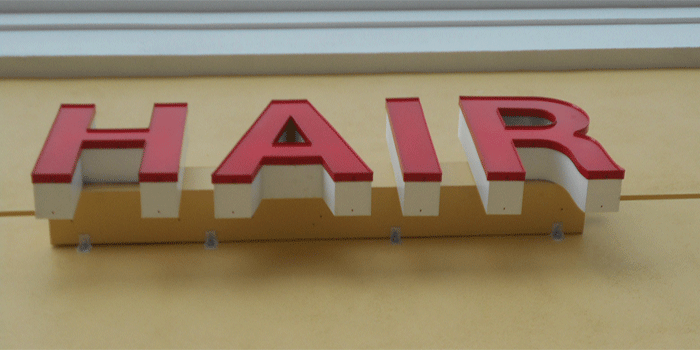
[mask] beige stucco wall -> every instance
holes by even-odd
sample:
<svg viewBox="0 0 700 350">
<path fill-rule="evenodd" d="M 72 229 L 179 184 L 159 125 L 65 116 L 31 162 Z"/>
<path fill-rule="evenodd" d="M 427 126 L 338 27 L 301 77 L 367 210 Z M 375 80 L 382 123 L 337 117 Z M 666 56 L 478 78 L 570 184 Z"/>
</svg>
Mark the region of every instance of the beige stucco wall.
<svg viewBox="0 0 700 350">
<path fill-rule="evenodd" d="M 271 99 L 308 98 L 374 170 L 377 183 L 393 183 L 384 137 L 384 97 L 420 97 L 441 162 L 466 162 L 456 138 L 457 98 L 461 95 L 533 95 L 563 99 L 582 107 L 592 119 L 589 134 L 600 141 L 615 160 L 627 170 L 620 213 L 586 215 L 585 233 L 556 243 L 545 237 L 503 237 L 406 240 L 398 247 L 384 240 L 221 244 L 217 251 L 206 251 L 199 245 L 100 246 L 88 254 L 77 254 L 73 248 L 51 248 L 47 222 L 28 216 L 0 216 L 0 347 L 300 347 L 624 347 L 696 347 L 700 342 L 700 305 L 696 292 L 700 287 L 700 240 L 698 235 L 700 199 L 700 137 L 700 70 L 622 71 L 288 77 L 233 77 L 154 79 L 0 80 L 0 212 L 32 211 L 31 170 L 60 103 L 97 103 L 97 127 L 147 127 L 153 102 L 185 102 L 189 103 L 187 166 L 216 166 Z"/>
</svg>

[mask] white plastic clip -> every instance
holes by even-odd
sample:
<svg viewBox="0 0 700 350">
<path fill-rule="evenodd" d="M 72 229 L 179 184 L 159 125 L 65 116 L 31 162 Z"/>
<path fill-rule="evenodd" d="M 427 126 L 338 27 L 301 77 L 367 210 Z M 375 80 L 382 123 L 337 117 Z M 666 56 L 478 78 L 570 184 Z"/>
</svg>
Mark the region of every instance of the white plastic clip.
<svg viewBox="0 0 700 350">
<path fill-rule="evenodd" d="M 553 240 L 559 242 L 564 240 L 564 234 L 562 230 L 563 226 L 563 222 L 555 222 L 552 227 L 551 236 Z"/>
<path fill-rule="evenodd" d="M 217 249 L 219 242 L 217 236 L 216 231 L 212 230 L 208 231 L 206 231 L 206 236 L 204 245 L 205 249 L 212 250 Z"/>
<path fill-rule="evenodd" d="M 402 244 L 401 235 L 401 228 L 399 227 L 392 227 L 391 230 L 390 241 L 392 245 Z"/>
<path fill-rule="evenodd" d="M 82 253 L 86 253 L 90 252 L 91 248 L 92 248 L 90 236 L 89 234 L 80 234 L 79 237 L 79 243 L 77 247 L 77 252 Z"/>
</svg>

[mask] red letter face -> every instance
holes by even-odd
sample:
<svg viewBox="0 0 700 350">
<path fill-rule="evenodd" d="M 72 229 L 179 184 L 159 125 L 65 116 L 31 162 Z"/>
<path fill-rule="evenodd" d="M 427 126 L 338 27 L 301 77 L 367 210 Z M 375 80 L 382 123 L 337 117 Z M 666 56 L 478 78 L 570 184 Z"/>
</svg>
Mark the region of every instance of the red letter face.
<svg viewBox="0 0 700 350">
<path fill-rule="evenodd" d="M 276 198 L 323 197 L 335 215 L 369 215 L 369 206 L 371 202 L 371 184 L 373 172 L 308 101 L 272 101 L 265 110 L 212 175 L 212 181 L 215 186 L 215 217 L 221 218 L 251 217 L 262 198 Z M 353 201 L 345 195 L 346 190 L 350 194 L 355 191 L 357 195 Z M 302 192 L 294 190 L 300 185 L 306 189 Z"/>
<path fill-rule="evenodd" d="M 137 181 L 141 183 L 142 217 L 177 217 L 179 209 L 179 190 L 176 185 L 182 180 L 179 173 L 183 166 L 181 158 L 187 108 L 186 104 L 155 104 L 149 129 L 121 129 L 111 130 L 90 128 L 95 114 L 95 105 L 62 105 L 56 118 L 32 173 L 32 181 L 35 186 L 35 202 L 37 209 L 37 216 L 59 219 L 68 219 L 72 218 L 82 185 L 82 168 L 79 164 L 83 150 L 118 150 L 143 149 L 143 159 L 135 159 L 136 164 L 141 163 Z M 140 152 L 132 153 L 127 157 L 140 156 Z M 168 198 L 169 204 L 156 198 Z M 100 155 L 92 158 L 100 160 Z"/>
<path fill-rule="evenodd" d="M 95 114 L 95 105 L 62 105 L 35 166 L 32 176 L 33 183 L 71 183 L 82 149 L 121 149 L 144 148 L 144 153 L 139 174 L 139 182 L 177 182 L 179 169 L 187 109 L 187 104 L 155 104 L 149 129 L 89 129 Z"/>
<path fill-rule="evenodd" d="M 488 213 L 518 214 L 521 210 L 512 202 L 504 202 L 507 191 L 518 192 L 513 186 L 498 183 L 523 181 L 527 179 L 539 179 L 557 182 L 566 188 L 583 211 L 616 211 L 619 204 L 621 180 L 624 176 L 624 170 L 615 163 L 598 142 L 586 135 L 589 119 L 583 110 L 567 102 L 552 99 L 529 97 L 460 97 L 460 108 L 463 116 L 460 120 L 468 130 L 459 133 L 478 185 Z M 535 117 L 549 120 L 548 126 L 507 126 L 503 117 Z M 509 186 L 510 190 L 502 188 L 488 195 L 488 186 Z M 490 198 L 501 204 L 486 205 Z M 476 152 L 469 151 L 472 146 Z"/>
<path fill-rule="evenodd" d="M 435 216 L 439 215 L 440 184 L 442 177 L 442 172 L 434 148 L 420 102 L 418 98 L 386 99 L 387 119 L 386 137 L 394 172 L 402 211 L 405 216 Z"/>
</svg>

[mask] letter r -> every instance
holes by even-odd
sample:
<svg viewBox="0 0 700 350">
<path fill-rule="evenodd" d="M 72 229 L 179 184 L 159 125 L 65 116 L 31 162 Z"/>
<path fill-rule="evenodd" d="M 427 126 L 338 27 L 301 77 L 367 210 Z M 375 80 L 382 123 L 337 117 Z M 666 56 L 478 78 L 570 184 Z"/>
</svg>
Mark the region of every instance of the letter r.
<svg viewBox="0 0 700 350">
<path fill-rule="evenodd" d="M 460 97 L 459 136 L 468 158 L 484 206 L 488 214 L 520 214 L 522 206 L 522 194 L 525 179 L 548 180 L 562 185 L 569 193 L 582 210 L 590 212 L 618 211 L 621 188 L 621 181 L 624 177 L 624 169 L 617 165 L 597 141 L 586 135 L 590 120 L 584 111 L 570 103 L 553 99 L 534 97 Z M 533 117 L 548 121 L 548 125 L 530 126 L 508 126 L 503 117 Z"/>
</svg>

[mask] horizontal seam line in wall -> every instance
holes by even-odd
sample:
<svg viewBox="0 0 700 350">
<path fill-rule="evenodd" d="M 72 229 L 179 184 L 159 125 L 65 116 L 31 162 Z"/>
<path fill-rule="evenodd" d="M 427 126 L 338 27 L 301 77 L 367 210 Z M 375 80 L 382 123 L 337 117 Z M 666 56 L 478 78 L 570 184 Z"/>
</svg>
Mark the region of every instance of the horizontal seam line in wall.
<svg viewBox="0 0 700 350">
<path fill-rule="evenodd" d="M 687 199 L 700 199 L 700 193 L 693 193 L 689 194 L 668 194 L 646 195 L 621 195 L 621 201 L 642 200 L 664 200 Z"/>
<path fill-rule="evenodd" d="M 0 217 L 12 217 L 29 216 L 33 216 L 35 215 L 35 211 L 0 211 Z"/>
</svg>

